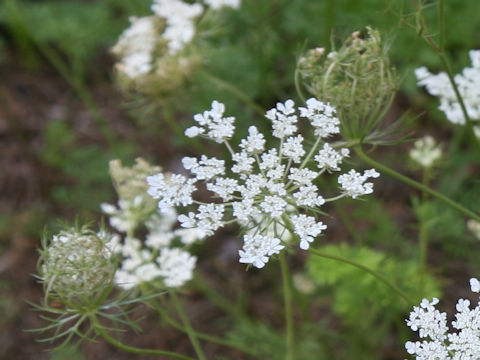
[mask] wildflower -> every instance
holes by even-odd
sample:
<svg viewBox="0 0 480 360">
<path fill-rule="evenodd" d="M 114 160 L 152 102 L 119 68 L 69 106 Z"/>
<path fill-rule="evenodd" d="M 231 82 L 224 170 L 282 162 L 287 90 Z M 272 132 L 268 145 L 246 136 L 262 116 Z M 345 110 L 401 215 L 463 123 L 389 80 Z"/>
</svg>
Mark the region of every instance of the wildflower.
<svg viewBox="0 0 480 360">
<path fill-rule="evenodd" d="M 147 221 L 157 209 L 157 202 L 146 194 L 148 187 L 145 181 L 145 177 L 157 173 L 161 169 L 158 167 L 154 167 L 144 160 L 138 157 L 135 165 L 131 167 L 124 167 L 119 160 L 112 160 L 110 163 L 110 174 L 119 198 L 118 202 L 118 206 L 106 203 L 101 203 L 101 208 L 104 213 L 109 216 L 109 224 L 118 231 L 122 233 L 127 233 L 132 232 L 140 225 Z"/>
<path fill-rule="evenodd" d="M 421 139 L 417 140 L 414 144 L 414 148 L 410 150 L 409 154 L 412 159 L 421 166 L 425 168 L 430 168 L 434 163 L 440 159 L 442 155 L 442 151 L 440 147 L 436 143 L 432 136 L 426 136 Z"/>
<path fill-rule="evenodd" d="M 112 48 L 112 52 L 122 60 L 115 66 L 119 70 L 130 78 L 134 78 L 149 73 L 152 69 L 153 53 L 157 40 L 155 21 L 155 17 L 149 16 L 140 18 L 136 17 L 130 17 L 130 27 L 125 30 L 121 35 L 116 45 Z"/>
<path fill-rule="evenodd" d="M 197 258 L 184 249 L 184 245 L 189 245 L 201 239 L 207 235 L 203 232 L 194 230 L 195 229 L 173 229 L 173 225 L 171 219 L 165 220 L 157 214 L 157 221 L 160 225 L 156 228 L 151 228 L 144 242 L 134 238 L 127 237 L 119 248 L 122 256 L 119 267 L 115 273 L 114 282 L 123 289 L 131 289 L 142 283 L 155 281 L 159 280 L 165 286 L 170 288 L 183 286 L 188 281 L 192 279 Z M 173 244 L 179 241 L 181 246 Z M 169 228 L 165 228 L 168 222 Z"/>
<path fill-rule="evenodd" d="M 426 67 L 420 67 L 414 71 L 420 86 L 425 86 L 427 91 L 432 95 L 439 97 L 440 102 L 439 109 L 443 111 L 448 120 L 455 124 L 465 124 L 465 118 L 452 85 L 446 73 L 442 72 L 436 75 L 429 72 Z M 480 81 L 480 50 L 470 50 L 469 55 L 473 66 L 464 68 L 461 74 L 455 74 L 454 79 L 455 83 L 464 102 L 467 113 L 472 120 L 480 121 L 480 91 L 478 84 Z M 480 126 L 474 126 L 476 133 L 480 132 Z"/>
<path fill-rule="evenodd" d="M 310 245 L 327 227 L 312 216 L 306 216 L 306 212 L 316 213 L 325 202 L 348 196 L 353 198 L 373 192 L 373 184 L 365 181 L 370 177 L 378 177 L 378 173 L 371 169 L 361 175 L 352 170 L 338 178 L 342 190 L 341 194 L 333 198 L 324 197 L 313 182 L 326 170 L 330 172 L 340 171 L 340 163 L 349 153 L 347 149 L 334 150 L 324 139 L 339 132 L 339 121 L 332 106 L 313 98 L 306 101 L 307 107 L 297 108 L 292 99 L 278 104 L 272 109 L 266 112 L 265 117 L 272 122 L 272 133 L 279 141 L 279 146 L 267 149 L 264 136 L 253 126 L 249 127 L 247 137 L 241 140 L 236 153 L 230 142 L 235 130 L 234 117 L 225 117 L 225 106 L 217 101 L 212 101 L 212 108 L 194 116 L 197 125 L 186 130 L 187 137 L 201 136 L 225 145 L 231 154 L 233 165 L 229 172 L 224 161 L 202 155 L 200 159 L 185 157 L 182 161 L 184 167 L 192 176 L 158 174 L 147 177 L 148 193 L 159 201 L 159 207 L 162 212 L 165 206 L 194 206 L 196 210 L 179 214 L 177 219 L 185 229 L 195 229 L 209 236 L 228 223 L 236 222 L 245 229 L 244 244 L 239 253 L 241 263 L 247 263 L 259 268 L 265 266 L 271 256 L 280 252 L 295 235 L 301 249 L 308 249 Z M 306 119 L 314 129 L 316 140 L 314 145 L 307 150 L 304 145 L 304 138 L 299 134 L 297 125 L 302 118 Z M 215 202 L 202 203 L 192 197 L 199 182 L 204 182 L 206 189 L 212 192 Z"/>
<path fill-rule="evenodd" d="M 342 132 L 342 136 L 349 140 L 366 142 L 375 140 L 376 143 L 390 132 L 385 129 L 380 130 L 380 122 L 390 106 L 397 87 L 397 81 L 394 68 L 391 67 L 386 48 L 382 42 L 379 31 L 368 27 L 365 32 L 356 31 L 350 35 L 339 49 L 328 53 L 322 48 L 316 48 L 309 51 L 300 59 L 297 66 L 304 85 L 316 98 L 320 98 L 334 105 L 342 121 L 338 130 Z M 333 129 L 325 128 L 323 124 L 324 120 L 320 115 L 316 121 L 318 128 L 314 131 L 318 133 L 324 131 L 327 136 Z M 332 122 L 326 120 L 325 124 L 332 126 Z"/>
<path fill-rule="evenodd" d="M 241 4 L 241 0 L 205 0 L 205 2 L 208 6 L 214 10 L 218 10 L 223 7 L 230 7 L 235 9 L 239 8 Z"/>
<path fill-rule="evenodd" d="M 373 169 L 368 170 L 364 171 L 363 176 L 359 173 L 352 169 L 346 174 L 341 175 L 338 179 L 338 181 L 341 185 L 341 187 L 349 197 L 355 198 L 362 195 L 369 194 L 373 192 L 373 183 L 369 182 L 365 183 L 366 180 L 371 177 L 375 178 L 379 177 L 380 174 Z"/>
<path fill-rule="evenodd" d="M 196 261 L 196 257 L 187 252 L 177 248 L 170 249 L 169 247 L 161 250 L 160 254 L 156 260 L 159 265 L 159 275 L 162 276 L 167 287 L 178 287 L 183 285 L 187 281 L 192 279 L 192 274 Z"/>
<path fill-rule="evenodd" d="M 269 257 L 274 254 L 278 254 L 284 247 L 284 246 L 280 244 L 280 240 L 276 238 L 265 236 L 260 235 L 245 235 L 243 249 L 239 251 L 240 258 L 239 261 L 241 263 L 253 264 L 256 268 L 263 268 L 268 261 Z"/>
<path fill-rule="evenodd" d="M 131 289 L 144 282 L 153 282 L 165 287 L 179 287 L 192 278 L 196 259 L 184 248 L 207 236 L 206 232 L 199 229 L 176 228 L 178 214 L 172 205 L 177 199 L 182 204 L 190 204 L 193 180 L 187 180 L 183 175 L 167 175 L 161 174 L 153 175 L 161 169 L 151 166 L 142 159 L 137 159 L 137 163 L 132 167 L 122 167 L 120 162 L 116 161 L 111 162 L 111 174 L 119 196 L 118 207 L 110 204 L 102 204 L 102 209 L 109 217 L 109 224 L 119 232 L 127 235 L 116 247 L 120 257 L 114 277 L 114 283 L 125 289 Z M 222 162 L 218 160 L 204 157 L 199 162 L 192 158 L 184 158 L 184 165 L 196 173 L 198 178 L 205 179 L 210 177 L 210 172 L 217 168 Z M 148 175 L 152 176 L 152 182 L 162 189 L 163 198 L 159 201 L 158 190 L 154 191 L 148 185 L 144 178 Z M 141 226 L 144 239 L 139 239 L 135 237 L 137 230 Z M 151 196 L 146 195 L 147 189 L 151 192 Z M 157 212 L 160 206 L 162 213 Z M 206 215 L 204 221 L 208 221 Z M 165 195 L 170 192 L 170 196 Z"/>
<path fill-rule="evenodd" d="M 83 303 L 92 301 L 98 296 L 111 284 L 115 270 L 113 256 L 118 250 L 119 237 L 102 230 L 97 233 L 87 227 L 83 227 L 79 229 L 75 228 L 66 229 L 53 236 L 51 240 L 47 242 L 41 252 L 40 278 L 43 283 L 48 296 L 57 298 L 64 303 L 69 304 L 73 301 Z"/>
<path fill-rule="evenodd" d="M 168 50 L 171 56 L 182 50 L 185 45 L 191 41 L 195 33 L 195 26 L 192 20 L 203 13 L 203 6 L 197 3 L 191 4 L 178 0 L 154 0 L 151 8 L 155 15 L 165 19 L 166 25 L 165 29 L 162 35 L 168 42 Z"/>
<path fill-rule="evenodd" d="M 467 222 L 467 227 L 470 232 L 478 239 L 480 240 L 480 222 L 476 221 L 472 219 L 469 219 Z"/>
<path fill-rule="evenodd" d="M 456 306 L 456 311 L 455 320 L 450 323 L 457 332 L 449 332 L 449 328 L 447 325 L 447 314 L 436 309 L 435 307 L 439 301 L 436 297 L 431 300 L 423 299 L 419 306 L 415 306 L 410 314 L 407 324 L 413 331 L 418 331 L 420 338 L 424 340 L 414 342 L 408 341 L 405 345 L 406 349 L 409 354 L 414 355 L 416 360 L 438 359 L 442 360 L 465 359 L 478 359 L 480 355 L 480 300 L 477 304 L 475 308 L 471 309 L 469 300 L 463 299 L 459 299 Z M 475 278 L 471 278 L 470 283 L 472 292 L 476 293 L 480 292 L 480 282 Z"/>
</svg>

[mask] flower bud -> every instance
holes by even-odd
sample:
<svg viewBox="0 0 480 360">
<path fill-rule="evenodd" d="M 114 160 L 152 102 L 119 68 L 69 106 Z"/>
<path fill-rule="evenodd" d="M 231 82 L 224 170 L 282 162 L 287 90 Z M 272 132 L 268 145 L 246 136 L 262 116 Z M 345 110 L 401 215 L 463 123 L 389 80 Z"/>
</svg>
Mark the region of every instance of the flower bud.
<svg viewBox="0 0 480 360">
<path fill-rule="evenodd" d="M 319 48 L 311 50 L 299 60 L 298 67 L 303 83 L 314 96 L 335 106 L 341 122 L 341 134 L 349 140 L 364 141 L 371 140 L 368 135 L 378 136 L 377 128 L 378 124 L 390 106 L 397 87 L 397 80 L 394 69 L 390 65 L 385 46 L 382 44 L 379 31 L 367 27 L 366 31 L 355 31 L 338 50 L 325 54 L 324 50 Z"/>
<path fill-rule="evenodd" d="M 113 278 L 115 271 L 115 265 L 113 259 L 114 250 L 118 241 L 117 237 L 102 231 L 96 233 L 87 227 L 83 227 L 79 229 L 72 228 L 63 230 L 52 238 L 50 242 L 45 244 L 41 252 L 41 265 L 39 269 L 40 278 L 44 285 L 47 298 L 52 298 L 68 305 L 89 303 L 96 300 L 113 282 Z"/>
</svg>

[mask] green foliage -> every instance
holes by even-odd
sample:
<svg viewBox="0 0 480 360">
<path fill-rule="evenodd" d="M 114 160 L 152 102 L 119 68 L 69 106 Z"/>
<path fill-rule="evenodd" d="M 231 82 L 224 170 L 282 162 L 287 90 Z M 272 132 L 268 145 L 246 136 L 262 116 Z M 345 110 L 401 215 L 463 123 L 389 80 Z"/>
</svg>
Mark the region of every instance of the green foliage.
<svg viewBox="0 0 480 360">
<path fill-rule="evenodd" d="M 376 278 L 369 274 L 351 265 L 332 260 L 314 256 L 310 256 L 307 262 L 308 274 L 317 285 L 322 287 L 322 293 L 329 288 L 333 312 L 341 318 L 346 332 L 351 340 L 351 345 L 348 350 L 355 354 L 357 359 L 375 358 L 374 354 L 380 350 L 383 343 L 385 334 L 391 332 L 392 327 L 397 326 L 400 332 L 404 326 L 402 319 L 413 304 L 408 304 L 387 286 Z M 367 248 L 342 244 L 340 245 L 329 245 L 322 248 L 323 252 L 341 256 L 361 264 L 381 274 L 392 282 L 412 297 L 419 300 L 424 297 L 429 298 L 440 295 L 439 286 L 430 273 L 421 273 L 418 263 L 413 260 L 399 260 L 385 253 Z"/>
<path fill-rule="evenodd" d="M 248 348 L 255 354 L 254 358 L 259 359 L 265 359 L 280 360 L 285 358 L 285 343 L 284 334 L 272 328 L 268 325 L 264 323 L 258 323 L 247 320 L 235 322 L 234 328 L 226 335 L 228 339 L 244 348 Z M 327 355 L 325 346 L 322 342 L 331 336 L 325 330 L 318 326 L 310 326 L 305 324 L 298 330 L 296 344 L 296 359 L 301 360 L 312 360 L 322 358 Z"/>
<path fill-rule="evenodd" d="M 78 347 L 72 345 L 68 345 L 63 348 L 57 349 L 53 351 L 52 352 L 50 356 L 50 360 L 63 360 L 67 359 L 72 360 L 85 360 L 85 358 L 79 350 Z"/>
<path fill-rule="evenodd" d="M 57 1 L 51 0 L 39 2 L 35 2 L 24 0 L 5 0 L 0 5 L 0 24 L 6 25 L 17 42 L 24 43 L 18 45 L 28 51 L 34 51 L 32 47 L 25 47 L 28 38 L 33 39 L 42 46 L 52 44 L 62 52 L 72 62 L 72 66 L 81 73 L 85 70 L 87 63 L 97 54 L 99 49 L 110 46 L 128 23 L 128 16 L 133 12 L 145 12 L 148 2 L 141 0 L 136 1 L 122 0 L 103 0 L 91 2 L 71 1 Z"/>
<path fill-rule="evenodd" d="M 356 225 L 354 231 L 358 231 L 358 235 L 363 245 L 370 246 L 381 245 L 382 247 L 391 251 L 405 251 L 407 242 L 398 224 L 392 218 L 386 208 L 386 205 L 380 200 L 372 197 L 367 201 L 355 202 L 353 210 L 349 215 L 351 219 Z"/>
<path fill-rule="evenodd" d="M 133 160 L 134 145 L 127 142 L 122 143 L 111 149 L 105 149 L 97 145 L 80 145 L 76 135 L 65 121 L 51 121 L 47 127 L 45 138 L 45 145 L 40 155 L 41 160 L 47 164 L 61 171 L 68 180 L 69 184 L 61 184 L 53 188 L 51 196 L 54 200 L 62 205 L 91 211 L 97 210 L 100 203 L 111 199 L 112 195 L 111 182 L 108 170 L 109 161 L 114 158 L 129 161 Z"/>
</svg>

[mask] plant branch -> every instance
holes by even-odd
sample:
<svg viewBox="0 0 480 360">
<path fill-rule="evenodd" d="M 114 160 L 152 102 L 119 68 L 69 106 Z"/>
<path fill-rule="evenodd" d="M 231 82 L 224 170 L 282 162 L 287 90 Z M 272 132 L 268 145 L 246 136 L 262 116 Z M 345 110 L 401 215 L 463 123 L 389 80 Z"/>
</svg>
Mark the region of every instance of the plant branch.
<svg viewBox="0 0 480 360">
<path fill-rule="evenodd" d="M 109 335 L 108 333 L 95 317 L 92 320 L 96 333 L 102 337 L 108 342 L 118 348 L 127 352 L 144 355 L 148 355 L 167 356 L 171 358 L 187 360 L 194 360 L 194 359 L 185 355 L 180 354 L 173 352 L 161 350 L 151 349 L 146 349 L 134 347 L 124 344 L 118 340 Z"/>
<path fill-rule="evenodd" d="M 199 359 L 200 360 L 206 360 L 206 357 L 199 343 L 195 333 L 183 309 L 177 296 L 175 291 L 171 290 L 169 293 L 176 309 L 183 323 L 186 332 Z"/>
<path fill-rule="evenodd" d="M 442 201 L 453 208 L 459 211 L 465 215 L 480 222 L 480 215 L 477 214 L 458 203 L 446 196 L 406 176 L 399 173 L 385 165 L 379 163 L 368 156 L 362 149 L 361 145 L 356 145 L 354 149 L 357 155 L 368 164 L 374 167 L 381 172 L 383 172 L 407 184 L 436 198 Z"/>
<path fill-rule="evenodd" d="M 286 349 L 285 360 L 294 360 L 294 330 L 293 323 L 292 300 L 292 295 L 291 280 L 285 253 L 283 252 L 279 255 L 282 276 L 283 290 L 285 311 L 286 331 Z"/>
</svg>

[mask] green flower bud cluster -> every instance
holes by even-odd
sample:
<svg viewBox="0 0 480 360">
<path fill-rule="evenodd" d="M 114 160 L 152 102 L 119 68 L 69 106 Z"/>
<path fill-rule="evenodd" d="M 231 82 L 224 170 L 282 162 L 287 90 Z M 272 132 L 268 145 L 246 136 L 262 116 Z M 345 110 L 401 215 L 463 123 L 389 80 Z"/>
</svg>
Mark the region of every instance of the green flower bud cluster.
<svg viewBox="0 0 480 360">
<path fill-rule="evenodd" d="M 55 300 L 67 305 L 74 306 L 74 304 L 87 304 L 95 300 L 105 292 L 113 283 L 113 278 L 115 271 L 114 252 L 118 242 L 118 238 L 102 230 L 96 233 L 86 226 L 79 229 L 73 228 L 63 230 L 52 238 L 49 242 L 45 242 L 41 254 L 41 261 L 39 269 L 39 276 L 45 287 L 46 298 Z"/>
<path fill-rule="evenodd" d="M 298 61 L 298 69 L 303 85 L 316 97 L 329 102 L 336 107 L 339 119 L 341 119 L 341 133 L 347 139 L 361 142 L 368 139 L 374 132 L 378 132 L 378 124 L 382 119 L 390 106 L 397 88 L 397 78 L 386 53 L 386 48 L 382 43 L 379 31 L 367 27 L 364 32 L 357 31 L 352 34 L 337 51 L 333 51 L 327 54 L 323 48 L 317 48 L 309 51 Z"/>
<path fill-rule="evenodd" d="M 132 167 L 123 166 L 121 161 L 117 159 L 109 161 L 109 170 L 114 186 L 119 198 L 132 201 L 136 196 L 146 194 L 148 187 L 148 185 L 145 179 L 148 176 L 154 175 L 162 170 L 160 166 L 153 166 L 142 158 L 137 158 L 135 163 Z M 152 202 L 156 208 L 157 203 L 152 201 Z"/>
</svg>

